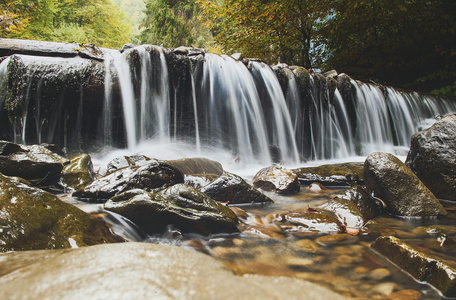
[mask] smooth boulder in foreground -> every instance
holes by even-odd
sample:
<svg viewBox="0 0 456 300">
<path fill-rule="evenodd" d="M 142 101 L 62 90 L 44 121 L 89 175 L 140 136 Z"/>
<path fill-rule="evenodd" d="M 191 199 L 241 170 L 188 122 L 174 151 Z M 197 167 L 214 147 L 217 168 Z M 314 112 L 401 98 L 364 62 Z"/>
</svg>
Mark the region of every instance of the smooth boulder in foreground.
<svg viewBox="0 0 456 300">
<path fill-rule="evenodd" d="M 431 191 L 437 198 L 456 201 L 456 113 L 443 118 L 427 129 L 416 133 L 412 136 L 410 150 L 407 157 L 406 164 Z"/>
<path fill-rule="evenodd" d="M 268 191 L 273 191 L 282 194 L 291 194 L 299 192 L 300 188 L 300 185 L 297 174 L 293 170 L 287 169 L 281 166 L 274 165 L 262 169 L 254 176 L 253 180 L 253 184 L 255 188 L 257 188 Z"/>
<path fill-rule="evenodd" d="M 386 211 L 393 215 L 411 217 L 432 217 L 446 215 L 447 213 L 436 197 L 431 192 L 405 164 L 392 154 L 377 152 L 368 156 L 365 161 L 364 168 L 364 177 L 366 186 L 369 192 L 373 192 L 374 196 L 383 201 L 386 205 Z"/>
<path fill-rule="evenodd" d="M 65 250 L 10 253 L 0 255 L 0 299 L 155 299 L 286 299 L 290 300 L 307 299 L 332 299 L 337 300 L 345 298 L 317 284 L 294 278 L 261 276 L 255 275 L 237 276 L 223 263 L 207 255 L 177 247 L 147 243 L 124 243 Z"/>
</svg>

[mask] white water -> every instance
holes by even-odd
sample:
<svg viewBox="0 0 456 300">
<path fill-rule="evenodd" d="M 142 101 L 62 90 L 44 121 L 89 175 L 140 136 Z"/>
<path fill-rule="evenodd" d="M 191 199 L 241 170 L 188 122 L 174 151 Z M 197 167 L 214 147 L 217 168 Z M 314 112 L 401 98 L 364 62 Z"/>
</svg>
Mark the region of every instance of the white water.
<svg viewBox="0 0 456 300">
<path fill-rule="evenodd" d="M 189 59 L 190 70 L 168 70 L 167 55 L 160 46 L 139 46 L 121 53 L 114 51 L 105 54 L 105 98 L 102 116 L 92 116 L 101 120 L 97 134 L 105 149 L 93 156 L 101 161 L 123 154 L 141 153 L 154 158 L 169 159 L 182 157 L 203 156 L 220 161 L 227 170 L 251 169 L 272 164 L 277 150 L 282 163 L 290 165 L 301 165 L 301 157 L 313 161 L 323 161 L 357 160 L 375 151 L 389 152 L 403 157 L 407 153 L 411 136 L 414 132 L 432 125 L 435 117 L 456 111 L 456 104 L 449 101 L 355 81 L 351 82 L 356 98 L 354 106 L 356 120 L 351 119 L 346 103 L 351 99 L 343 99 L 338 90 L 332 95 L 329 88 L 329 80 L 320 75 L 312 75 L 306 92 L 299 90 L 296 75 L 291 69 L 285 69 L 287 84 L 283 87 L 273 70 L 264 63 L 251 61 L 248 66 L 227 56 L 208 54 L 198 60 Z M 22 114 L 13 124 L 14 136 L 17 141 L 53 142 L 55 135 L 64 133 L 64 147 L 76 142 L 84 145 L 83 136 L 79 133 L 84 126 L 85 103 L 82 86 L 73 92 L 78 95 L 79 104 L 70 112 L 48 112 L 39 105 L 46 95 L 42 93 L 44 87 L 48 88 L 46 80 L 61 74 L 55 69 L 78 69 L 77 64 L 82 65 L 81 59 L 52 59 L 40 58 L 40 62 L 33 61 L 34 67 L 27 71 Z M 76 115 L 75 128 L 69 128 L 62 113 Z M 7 74 L 8 58 L 0 66 L 0 84 Z M 113 150 L 112 146 L 121 144 L 117 139 L 124 136 L 127 149 Z M 28 67 L 34 58 L 21 56 L 21 60 Z M 54 108 L 64 103 L 66 97 L 62 93 Z M 0 89 L 0 105 L 4 100 L 6 91 Z M 172 86 L 176 82 L 183 82 L 184 86 Z M 7 113 L 0 111 L 0 118 Z M 34 129 L 27 131 L 28 126 Z"/>
</svg>

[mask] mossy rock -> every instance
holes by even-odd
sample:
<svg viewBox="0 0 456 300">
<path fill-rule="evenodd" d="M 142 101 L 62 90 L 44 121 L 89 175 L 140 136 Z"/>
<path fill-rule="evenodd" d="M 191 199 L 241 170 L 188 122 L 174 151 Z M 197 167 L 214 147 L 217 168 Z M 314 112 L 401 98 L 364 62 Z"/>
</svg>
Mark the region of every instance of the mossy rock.
<svg viewBox="0 0 456 300">
<path fill-rule="evenodd" d="M 174 160 L 167 160 L 166 162 L 180 170 L 184 175 L 199 175 L 203 174 L 218 175 L 223 175 L 223 167 L 219 162 L 215 161 L 209 159 L 196 157 L 197 158 L 186 158 Z"/>
<path fill-rule="evenodd" d="M 386 204 L 386 210 L 391 214 L 399 216 L 428 217 L 432 217 L 446 215 L 446 211 L 437 199 L 432 193 L 405 164 L 392 154 L 376 152 L 370 155 L 366 159 L 364 169 L 364 176 L 367 189 Z"/>
<path fill-rule="evenodd" d="M 103 222 L 96 219 L 75 207 L 62 201 L 52 194 L 27 185 L 17 179 L 0 174 L 0 229 L 0 251 L 10 251 L 65 248 L 98 244 L 103 243 L 118 242 L 119 238 L 113 235 Z"/>
<path fill-rule="evenodd" d="M 264 168 L 255 175 L 253 179 L 253 183 L 254 187 L 262 189 L 268 191 L 272 191 L 283 194 L 290 194 L 297 193 L 300 189 L 300 185 L 297 174 L 293 170 L 287 169 L 283 167 L 274 165 L 269 167 Z"/>
<path fill-rule="evenodd" d="M 86 154 L 81 154 L 71 158 L 69 164 L 65 165 L 62 171 L 61 177 L 61 181 L 64 185 L 69 187 L 75 190 L 82 188 L 89 184 L 96 179 L 93 170 L 93 166 L 92 161 L 90 155 Z"/>
<path fill-rule="evenodd" d="M 87 199 L 91 201 L 104 201 L 120 193 L 133 189 L 143 189 L 147 191 L 154 191 L 158 189 L 164 189 L 175 184 L 184 182 L 184 176 L 179 170 L 165 162 L 152 160 L 146 164 L 141 166 L 132 166 L 120 169 L 94 181 L 85 187 L 74 192 L 73 196 L 80 198 Z"/>
<path fill-rule="evenodd" d="M 316 167 L 306 167 L 302 168 L 294 169 L 294 171 L 298 176 L 301 184 L 310 184 L 316 182 L 320 183 L 324 185 L 353 185 L 364 184 L 363 163 L 351 162 L 352 163 L 331 164 L 323 165 Z"/>
<path fill-rule="evenodd" d="M 295 232 L 313 232 L 336 233 L 341 233 L 345 231 L 340 221 L 334 216 L 319 212 L 294 212 L 285 214 L 282 218 L 283 222 L 286 222 L 294 225 L 294 227 L 287 227 L 286 231 Z"/>
<path fill-rule="evenodd" d="M 0 155 L 0 173 L 9 176 L 17 176 L 36 183 L 38 185 L 43 185 L 54 184 L 58 182 L 63 168 L 63 164 L 67 163 L 67 159 L 55 153 L 40 145 L 33 145 L 29 146 L 7 143 L 9 142 L 3 142 L 2 153 L 7 155 Z"/>
<path fill-rule="evenodd" d="M 149 234 L 157 234 L 165 232 L 169 226 L 176 228 L 185 233 L 196 233 L 207 235 L 218 233 L 229 233 L 238 232 L 237 225 L 237 218 L 233 211 L 226 207 L 218 203 L 194 188 L 184 184 L 177 184 L 158 193 L 151 193 L 141 190 L 133 190 L 118 195 L 110 199 L 104 204 L 104 208 L 119 214 L 127 218 L 136 224 L 140 229 Z"/>
<path fill-rule="evenodd" d="M 375 242 L 371 246 L 371 248 L 386 257 L 392 262 L 407 272 L 420 282 L 426 282 L 432 285 L 436 288 L 441 291 L 444 296 L 449 297 L 456 297 L 456 266 L 455 262 L 449 263 L 451 262 L 444 261 L 415 249 L 411 246 L 397 238 L 389 236 L 377 238 Z"/>
</svg>

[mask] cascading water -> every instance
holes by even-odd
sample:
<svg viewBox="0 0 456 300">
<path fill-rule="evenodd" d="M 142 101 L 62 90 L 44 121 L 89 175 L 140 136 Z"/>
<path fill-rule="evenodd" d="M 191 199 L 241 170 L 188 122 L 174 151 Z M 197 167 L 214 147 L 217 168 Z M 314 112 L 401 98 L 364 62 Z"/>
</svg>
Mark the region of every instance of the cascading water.
<svg viewBox="0 0 456 300">
<path fill-rule="evenodd" d="M 160 47 L 147 45 L 134 47 L 123 52 L 106 51 L 104 63 L 76 58 L 47 58 L 19 55 L 3 60 L 0 66 L 0 122 L 2 126 L 1 138 L 28 143 L 44 142 L 60 144 L 81 151 L 91 151 L 106 148 L 127 148 L 130 153 L 141 151 L 150 156 L 157 157 L 151 146 L 173 144 L 180 148 L 179 156 L 202 155 L 218 159 L 215 149 L 227 154 L 223 160 L 236 161 L 240 167 L 250 164 L 268 165 L 275 161 L 296 164 L 302 159 L 319 160 L 364 156 L 374 151 L 380 151 L 403 155 L 408 148 L 411 135 L 418 130 L 430 125 L 434 117 L 456 111 L 456 104 L 448 99 L 443 99 L 355 81 L 344 75 L 332 79 L 318 74 L 308 74 L 304 68 L 281 66 L 272 68 L 262 62 L 251 60 L 246 64 L 226 56 L 202 53 L 190 56 L 174 53 Z"/>
</svg>

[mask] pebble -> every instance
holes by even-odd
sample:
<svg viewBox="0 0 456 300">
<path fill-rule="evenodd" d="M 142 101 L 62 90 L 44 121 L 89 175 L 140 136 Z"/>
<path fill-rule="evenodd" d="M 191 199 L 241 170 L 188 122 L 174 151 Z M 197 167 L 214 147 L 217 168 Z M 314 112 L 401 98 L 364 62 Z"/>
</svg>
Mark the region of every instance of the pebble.
<svg viewBox="0 0 456 300">
<path fill-rule="evenodd" d="M 391 273 L 388 269 L 384 268 L 378 268 L 372 271 L 371 271 L 368 277 L 373 280 L 380 281 L 390 276 L 391 274 Z"/>
<path fill-rule="evenodd" d="M 358 241 L 358 238 L 349 234 L 335 234 L 333 235 L 327 235 L 319 237 L 315 240 L 316 243 L 325 246 L 327 246 L 339 244 L 350 244 L 354 243 Z"/>
<path fill-rule="evenodd" d="M 393 293 L 388 296 L 388 299 L 397 300 L 417 300 L 421 298 L 421 293 L 418 291 L 411 289 L 406 289 L 408 290 L 403 290 Z"/>
<path fill-rule="evenodd" d="M 373 287 L 373 291 L 383 295 L 387 296 L 391 295 L 396 288 L 397 287 L 395 283 L 389 282 L 385 282 L 387 283 L 382 283 L 377 285 Z"/>
<path fill-rule="evenodd" d="M 306 239 L 302 239 L 297 241 L 293 244 L 296 249 L 297 247 L 297 250 L 307 253 L 310 253 L 315 254 L 319 252 L 319 246 L 314 241 Z"/>
</svg>

